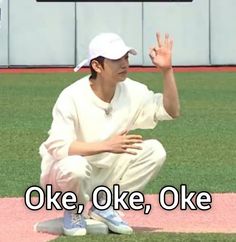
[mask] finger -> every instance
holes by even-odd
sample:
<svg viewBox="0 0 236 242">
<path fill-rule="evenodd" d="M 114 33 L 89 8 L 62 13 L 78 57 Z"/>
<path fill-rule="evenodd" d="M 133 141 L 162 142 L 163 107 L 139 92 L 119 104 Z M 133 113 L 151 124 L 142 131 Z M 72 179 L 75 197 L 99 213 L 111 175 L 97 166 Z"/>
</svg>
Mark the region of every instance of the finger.
<svg viewBox="0 0 236 242">
<path fill-rule="evenodd" d="M 161 36 L 159 32 L 156 34 L 156 36 L 159 49 L 160 48 L 161 48 L 163 44 L 162 45 Z"/>
<path fill-rule="evenodd" d="M 142 150 L 143 148 L 141 146 L 131 145 L 122 145 L 122 149 L 133 149 Z"/>
<path fill-rule="evenodd" d="M 152 58 L 154 58 L 156 54 L 155 52 L 155 48 L 153 47 L 151 48 L 150 46 L 149 51 L 149 56 Z"/>
<path fill-rule="evenodd" d="M 127 140 L 126 140 L 122 143 L 127 144 L 132 144 L 139 143 L 143 143 L 143 140 L 139 139 L 129 139 Z"/>
<path fill-rule="evenodd" d="M 125 153 L 133 155 L 137 155 L 137 152 L 132 151 L 128 150 L 124 150 L 124 154 Z"/>
<path fill-rule="evenodd" d="M 126 136 L 126 138 L 124 139 L 124 143 L 142 143 L 143 141 L 143 140 L 142 136 L 136 135 L 130 136 L 132 135 L 130 135 Z"/>
<path fill-rule="evenodd" d="M 164 40 L 165 46 L 169 47 L 169 34 L 167 33 L 165 33 L 165 42 Z"/>
<path fill-rule="evenodd" d="M 123 143 L 129 145 L 130 143 L 130 145 L 138 143 L 143 143 L 143 140 L 137 139 L 130 139 L 132 140 L 127 140 Z"/>
<path fill-rule="evenodd" d="M 130 134 L 132 135 L 126 135 L 126 138 L 129 139 L 137 139 L 141 140 L 144 138 L 140 135 L 134 135 Z"/>
<path fill-rule="evenodd" d="M 158 54 L 160 48 L 158 47 L 154 47 L 150 50 L 149 55 L 152 59 L 156 57 Z"/>
<path fill-rule="evenodd" d="M 137 155 L 137 152 L 130 149 L 131 148 L 127 149 L 129 148 L 125 149 L 127 148 L 123 148 L 117 153 L 125 153 L 133 155 Z"/>
<path fill-rule="evenodd" d="M 172 50 L 173 46 L 173 39 L 170 39 L 170 50 Z"/>
</svg>

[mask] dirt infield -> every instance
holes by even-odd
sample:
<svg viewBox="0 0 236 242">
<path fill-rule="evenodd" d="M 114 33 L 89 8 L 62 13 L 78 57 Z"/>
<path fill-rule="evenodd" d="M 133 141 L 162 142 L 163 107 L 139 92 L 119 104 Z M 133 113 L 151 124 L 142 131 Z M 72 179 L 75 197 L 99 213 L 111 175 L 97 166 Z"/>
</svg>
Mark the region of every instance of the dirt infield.
<svg viewBox="0 0 236 242">
<path fill-rule="evenodd" d="M 73 72 L 73 68 L 60 68 L 62 67 L 55 68 L 51 67 L 53 68 L 0 68 L 0 73 L 65 73 L 69 73 Z M 174 71 L 177 72 L 236 72 L 236 66 L 198 66 L 194 67 L 174 67 Z M 129 70 L 131 72 L 157 72 L 158 70 L 154 67 L 130 67 Z M 84 73 L 85 73 L 89 72 L 89 68 L 84 67 L 82 68 L 81 68 L 79 72 Z"/>
<path fill-rule="evenodd" d="M 124 212 L 126 221 L 137 231 L 166 232 L 203 233 L 236 233 L 236 193 L 225 193 L 223 194 L 212 194 L 212 208 L 207 211 L 196 210 L 192 211 L 188 209 L 185 211 L 180 210 L 178 207 L 174 210 L 170 211 L 166 211 L 160 207 L 157 195 L 145 195 L 146 203 L 150 203 L 152 206 L 151 212 L 147 215 L 143 215 L 143 211 L 136 211 L 132 210 Z M 1 198 L 0 201 L 1 212 L 0 235 L 0 241 L 11 242 L 9 241 L 21 242 L 34 241 L 41 242 L 50 240 L 55 238 L 58 236 L 45 233 L 38 233 L 33 230 L 33 227 L 35 223 L 55 218 L 61 217 L 63 213 L 55 210 L 51 211 L 47 211 L 43 209 L 36 211 L 31 211 L 25 206 L 23 198 Z"/>
</svg>

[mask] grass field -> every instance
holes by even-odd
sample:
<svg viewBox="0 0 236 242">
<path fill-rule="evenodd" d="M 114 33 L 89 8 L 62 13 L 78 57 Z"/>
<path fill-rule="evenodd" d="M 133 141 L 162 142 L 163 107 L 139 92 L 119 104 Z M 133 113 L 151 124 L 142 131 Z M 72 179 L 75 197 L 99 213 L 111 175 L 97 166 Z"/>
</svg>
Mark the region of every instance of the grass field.
<svg viewBox="0 0 236 242">
<path fill-rule="evenodd" d="M 158 177 L 146 187 L 145 193 L 158 193 L 163 186 L 170 185 L 177 187 L 181 184 L 187 184 L 189 190 L 215 192 L 236 192 L 236 137 L 235 133 L 236 125 L 236 73 L 176 73 L 181 103 L 181 117 L 174 121 L 162 122 L 153 130 L 136 130 L 146 138 L 158 138 L 163 144 L 167 151 L 168 158 Z M 47 138 L 47 134 L 51 121 L 51 111 L 57 97 L 62 89 L 79 78 L 83 74 L 67 73 L 51 74 L 44 74 L 0 74 L 0 101 L 1 105 L 0 124 L 0 134 L 1 144 L 0 149 L 1 159 L 0 166 L 1 172 L 0 181 L 1 187 L 0 196 L 22 196 L 28 186 L 37 185 L 39 181 L 40 167 L 40 158 L 38 154 L 38 148 L 41 142 Z M 90 236 L 86 239 L 76 240 L 77 241 L 114 241 L 118 240 L 127 241 L 176 241 L 219 241 L 233 241 L 234 235 L 198 235 L 170 234 L 163 233 L 156 235 L 139 234 L 134 236 L 123 236 L 96 237 Z M 161 77 L 159 73 L 130 73 L 130 77 L 148 85 L 151 90 L 162 90 Z M 75 239 L 62 238 L 56 241 L 75 241 Z"/>
</svg>

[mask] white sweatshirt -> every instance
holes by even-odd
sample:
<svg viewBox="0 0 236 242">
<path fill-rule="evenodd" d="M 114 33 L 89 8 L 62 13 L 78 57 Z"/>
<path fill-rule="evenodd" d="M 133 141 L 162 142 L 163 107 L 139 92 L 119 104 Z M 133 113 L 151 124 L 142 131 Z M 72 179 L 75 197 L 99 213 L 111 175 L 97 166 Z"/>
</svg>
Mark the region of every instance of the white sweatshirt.
<svg viewBox="0 0 236 242">
<path fill-rule="evenodd" d="M 160 93 L 154 93 L 148 89 L 145 85 L 127 78 L 126 80 L 117 84 L 117 87 L 111 103 L 106 103 L 96 96 L 90 86 L 89 77 L 88 75 L 72 84 L 63 90 L 59 96 L 53 109 L 53 120 L 48 138 L 40 147 L 40 154 L 42 157 L 42 172 L 48 170 L 48 166 L 54 161 L 68 157 L 68 150 L 71 143 L 76 140 L 84 142 L 96 142 L 105 140 L 125 130 L 144 129 L 154 128 L 159 120 L 170 120 L 172 119 L 165 110 L 163 106 L 163 95 Z M 107 153 L 96 154 L 98 155 L 87 156 L 87 160 L 99 168 L 109 167 L 119 154 Z"/>
</svg>

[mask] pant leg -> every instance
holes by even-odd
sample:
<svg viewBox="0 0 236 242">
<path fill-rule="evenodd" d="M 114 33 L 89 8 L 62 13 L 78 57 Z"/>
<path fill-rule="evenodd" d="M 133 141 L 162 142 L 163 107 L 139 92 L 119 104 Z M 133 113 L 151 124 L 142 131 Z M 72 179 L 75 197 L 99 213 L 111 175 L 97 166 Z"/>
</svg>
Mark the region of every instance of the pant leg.
<svg viewBox="0 0 236 242">
<path fill-rule="evenodd" d="M 44 189 L 47 184 L 51 184 L 54 191 L 59 191 L 63 192 L 71 191 L 75 193 L 78 199 L 79 203 L 85 204 L 89 201 L 91 190 L 90 184 L 92 169 L 91 165 L 87 161 L 86 159 L 81 156 L 76 155 L 72 156 L 69 156 L 59 161 L 55 161 L 52 165 L 49 172 L 46 176 L 41 175 L 41 185 Z"/>
<path fill-rule="evenodd" d="M 166 158 L 166 153 L 161 143 L 156 140 L 146 140 L 141 144 L 143 149 L 137 151 L 138 155 L 123 154 L 119 155 L 111 167 L 102 169 L 90 165 L 84 157 L 78 156 L 70 156 L 59 161 L 54 162 L 50 169 L 49 173 L 45 176 L 41 176 L 41 184 L 43 188 L 47 184 L 52 184 L 54 191 L 60 191 L 64 192 L 71 191 L 76 194 L 80 203 L 87 203 L 91 197 L 93 189 L 98 186 L 104 185 L 112 189 L 114 184 L 119 184 L 121 189 L 132 192 L 135 191 L 142 191 L 147 183 L 158 173 Z"/>
<path fill-rule="evenodd" d="M 144 149 L 138 151 L 138 154 L 134 156 L 126 154 L 119 159 L 115 165 L 107 178 L 106 182 L 107 186 L 111 188 L 115 184 L 119 184 L 122 191 L 127 191 L 131 192 L 136 191 L 142 191 L 147 184 L 151 179 L 155 177 L 160 170 L 166 158 L 166 154 L 165 150 L 160 142 L 156 140 L 152 139 L 153 140 L 147 140 L 142 143 L 142 148 Z"/>
</svg>

